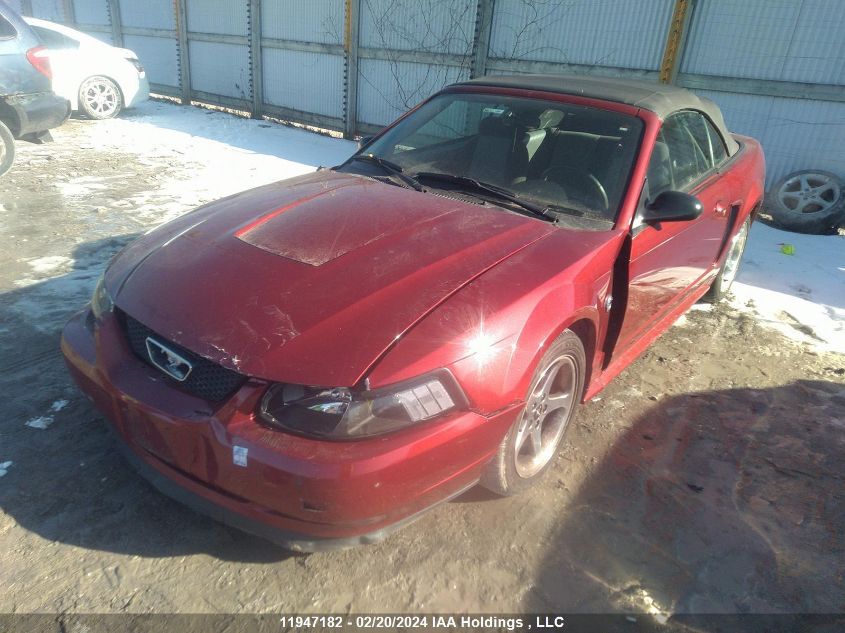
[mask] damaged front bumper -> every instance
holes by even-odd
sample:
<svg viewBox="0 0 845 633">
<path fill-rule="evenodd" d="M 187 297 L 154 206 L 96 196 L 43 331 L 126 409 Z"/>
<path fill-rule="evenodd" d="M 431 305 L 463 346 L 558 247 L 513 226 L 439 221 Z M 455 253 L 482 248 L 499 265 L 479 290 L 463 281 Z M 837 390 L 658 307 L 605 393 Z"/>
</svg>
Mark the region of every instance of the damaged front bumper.
<svg viewBox="0 0 845 633">
<path fill-rule="evenodd" d="M 70 319 L 63 332 L 61 349 L 74 380 L 111 422 L 131 463 L 158 489 L 188 506 L 215 519 L 297 551 L 317 551 L 377 542 L 427 509 L 457 495 L 474 485 L 519 410 L 515 407 L 489 418 L 470 412 L 461 412 L 440 421 L 381 437 L 357 441 L 333 442 L 290 435 L 256 422 L 255 409 L 268 384 L 251 378 L 224 404 L 217 407 L 175 388 L 162 374 L 133 355 L 113 312 L 96 322 L 88 309 Z"/>
</svg>

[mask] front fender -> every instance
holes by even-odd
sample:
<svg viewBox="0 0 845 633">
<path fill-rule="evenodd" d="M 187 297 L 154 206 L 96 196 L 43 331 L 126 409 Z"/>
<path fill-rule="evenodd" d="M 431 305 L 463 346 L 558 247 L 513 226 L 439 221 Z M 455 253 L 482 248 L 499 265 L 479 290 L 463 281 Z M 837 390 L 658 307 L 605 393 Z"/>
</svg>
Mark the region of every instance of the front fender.
<svg viewBox="0 0 845 633">
<path fill-rule="evenodd" d="M 464 288 L 426 317 L 401 339 L 374 368 L 368 376 L 371 389 L 411 378 L 440 367 L 448 367 L 462 385 L 474 410 L 488 415 L 524 399 L 536 365 L 550 344 L 564 330 L 578 324 L 577 333 L 590 333 L 585 343 L 589 373 L 599 359 L 596 353 L 605 331 L 604 301 L 610 289 L 612 268 L 623 239 L 622 232 L 585 233 L 581 249 L 570 249 L 569 257 L 563 257 L 560 242 L 550 238 L 540 241 L 489 271 Z"/>
</svg>

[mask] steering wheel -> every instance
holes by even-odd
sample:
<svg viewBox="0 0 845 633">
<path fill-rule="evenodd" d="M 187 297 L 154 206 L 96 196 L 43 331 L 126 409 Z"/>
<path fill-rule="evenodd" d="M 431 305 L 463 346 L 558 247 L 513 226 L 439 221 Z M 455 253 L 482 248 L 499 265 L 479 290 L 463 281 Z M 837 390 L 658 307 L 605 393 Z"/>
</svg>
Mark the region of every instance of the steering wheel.
<svg viewBox="0 0 845 633">
<path fill-rule="evenodd" d="M 601 182 L 591 173 L 578 169 L 565 168 L 561 169 L 549 170 L 543 175 L 545 180 L 559 183 L 564 189 L 568 198 L 579 200 L 589 207 L 595 206 L 601 211 L 608 211 L 610 206 L 608 196 Z"/>
</svg>

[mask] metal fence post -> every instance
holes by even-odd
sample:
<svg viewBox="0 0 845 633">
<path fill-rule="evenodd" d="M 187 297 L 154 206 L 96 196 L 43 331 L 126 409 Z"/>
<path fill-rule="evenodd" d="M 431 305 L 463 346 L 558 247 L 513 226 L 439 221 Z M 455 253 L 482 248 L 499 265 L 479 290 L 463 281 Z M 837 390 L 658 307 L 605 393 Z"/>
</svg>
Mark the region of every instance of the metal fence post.
<svg viewBox="0 0 845 633">
<path fill-rule="evenodd" d="M 263 108 L 263 96 L 262 49 L 261 44 L 262 34 L 261 11 L 261 0 L 248 0 L 249 30 L 251 76 L 252 118 L 258 119 L 262 118 Z"/>
<path fill-rule="evenodd" d="M 179 64 L 180 77 L 181 97 L 182 104 L 189 105 L 191 102 L 191 89 L 190 66 L 188 43 L 187 16 L 186 0 L 174 0 L 175 4 L 178 44 Z"/>
<path fill-rule="evenodd" d="M 73 2 L 73 0 L 62 0 L 63 9 L 64 23 L 70 25 L 75 25 L 75 12 Z"/>
<path fill-rule="evenodd" d="M 473 78 L 485 75 L 489 52 L 494 6 L 495 0 L 478 0 L 477 7 L 477 13 L 471 60 L 470 77 Z"/>
<path fill-rule="evenodd" d="M 108 0 L 108 7 L 110 19 L 112 39 L 113 45 L 117 47 L 123 47 L 123 38 L 122 27 L 119 3 L 119 0 Z"/>
<path fill-rule="evenodd" d="M 674 8 L 659 73 L 659 82 L 667 84 L 675 84 L 678 72 L 683 55 L 690 23 L 694 8 L 694 0 L 675 0 Z"/>
<path fill-rule="evenodd" d="M 357 129 L 357 105 L 358 81 L 359 77 L 358 64 L 360 0 L 345 0 L 345 17 L 344 40 L 345 66 L 344 105 L 344 136 L 351 139 L 355 136 Z"/>
</svg>

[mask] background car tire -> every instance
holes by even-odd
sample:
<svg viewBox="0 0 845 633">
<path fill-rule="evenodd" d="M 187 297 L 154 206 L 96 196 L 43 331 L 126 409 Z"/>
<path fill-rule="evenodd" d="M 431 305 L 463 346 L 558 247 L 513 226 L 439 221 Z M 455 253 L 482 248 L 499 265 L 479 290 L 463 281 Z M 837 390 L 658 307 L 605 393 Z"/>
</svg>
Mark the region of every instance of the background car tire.
<svg viewBox="0 0 845 633">
<path fill-rule="evenodd" d="M 751 221 L 750 217 L 745 220 L 731 240 L 728 245 L 724 261 L 716 277 L 707 293 L 703 296 L 703 301 L 709 303 L 715 303 L 721 300 L 729 290 L 738 273 L 742 258 L 747 242 Z"/>
<path fill-rule="evenodd" d="M 531 381 L 525 407 L 503 440 L 496 454 L 488 466 L 480 481 L 481 485 L 499 495 L 507 496 L 515 494 L 529 487 L 542 477 L 554 461 L 559 446 L 568 429 L 583 392 L 586 361 L 582 342 L 571 330 L 565 330 L 552 344 L 539 362 Z M 534 442 L 537 437 L 541 438 L 541 447 L 538 451 Z M 536 436 L 536 429 L 539 424 L 540 434 Z M 539 398 L 542 391 L 548 395 Z"/>
<path fill-rule="evenodd" d="M 15 142 L 12 133 L 4 123 L 0 122 L 0 176 L 4 175 L 11 167 L 14 161 L 15 155 Z"/>
<path fill-rule="evenodd" d="M 837 227 L 845 214 L 845 186 L 840 178 L 831 172 L 816 170 L 801 170 L 792 173 L 781 179 L 771 188 L 766 201 L 766 208 L 777 225 L 788 230 L 801 233 L 820 234 L 828 233 Z"/>
<path fill-rule="evenodd" d="M 123 108 L 123 100 L 121 92 L 117 84 L 110 79 L 100 76 L 94 76 L 85 80 L 80 87 L 78 96 L 80 109 L 89 118 L 100 120 L 112 118 L 118 115 Z"/>
</svg>

